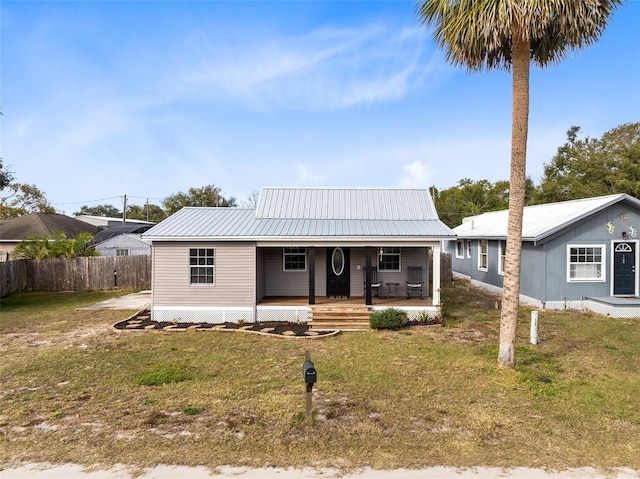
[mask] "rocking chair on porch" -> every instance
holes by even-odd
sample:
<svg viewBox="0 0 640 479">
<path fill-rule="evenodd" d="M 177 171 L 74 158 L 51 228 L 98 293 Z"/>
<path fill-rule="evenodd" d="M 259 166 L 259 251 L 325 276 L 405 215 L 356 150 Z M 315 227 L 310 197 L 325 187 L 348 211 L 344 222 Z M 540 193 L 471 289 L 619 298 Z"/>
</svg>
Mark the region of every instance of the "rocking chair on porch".
<svg viewBox="0 0 640 479">
<path fill-rule="evenodd" d="M 407 296 L 408 300 L 412 292 L 419 292 L 421 299 L 424 299 L 424 291 L 422 275 L 422 266 L 408 266 L 408 278 L 406 282 Z"/>
<path fill-rule="evenodd" d="M 380 297 L 380 290 L 383 283 L 380 281 L 378 281 L 377 274 L 377 267 L 371 267 L 371 289 L 373 294 L 375 292 L 375 297 Z M 366 285 L 367 287 L 366 279 L 367 275 L 366 274 L 366 269 L 367 268 L 363 267 L 363 282 L 366 293 Z"/>
</svg>

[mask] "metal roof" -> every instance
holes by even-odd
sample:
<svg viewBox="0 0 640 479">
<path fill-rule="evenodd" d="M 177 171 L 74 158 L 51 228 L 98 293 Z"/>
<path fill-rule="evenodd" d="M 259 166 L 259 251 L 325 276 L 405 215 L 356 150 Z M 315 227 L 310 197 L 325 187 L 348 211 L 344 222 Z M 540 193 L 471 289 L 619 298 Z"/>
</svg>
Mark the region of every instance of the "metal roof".
<svg viewBox="0 0 640 479">
<path fill-rule="evenodd" d="M 453 231 L 439 220 L 427 190 L 341 189 L 297 189 L 270 188 L 264 189 L 257 209 L 218 207 L 207 208 L 197 207 L 184 208 L 145 233 L 143 237 L 155 240 L 179 240 L 196 239 L 219 240 L 294 241 L 339 238 L 343 240 L 375 239 L 402 240 L 430 240 L 455 237 Z M 390 202 L 377 213 L 373 205 L 383 200 Z M 392 204 L 396 198 L 400 205 Z M 283 202 L 283 206 L 278 206 L 279 201 Z M 357 218 L 358 213 L 364 218 Z"/>
<path fill-rule="evenodd" d="M 256 214 L 256 218 L 348 220 L 426 220 L 439 219 L 428 190 L 424 189 L 394 188 L 262 188 Z"/>
<path fill-rule="evenodd" d="M 627 202 L 640 209 L 640 200 L 625 194 L 615 194 L 606 196 L 530 206 L 525 207 L 523 213 L 523 225 L 522 240 L 538 242 L 607 207 L 620 202 Z M 458 226 L 453 229 L 459 238 L 491 238 L 498 239 L 507 238 L 508 210 L 501 210 L 467 218 Z"/>
</svg>

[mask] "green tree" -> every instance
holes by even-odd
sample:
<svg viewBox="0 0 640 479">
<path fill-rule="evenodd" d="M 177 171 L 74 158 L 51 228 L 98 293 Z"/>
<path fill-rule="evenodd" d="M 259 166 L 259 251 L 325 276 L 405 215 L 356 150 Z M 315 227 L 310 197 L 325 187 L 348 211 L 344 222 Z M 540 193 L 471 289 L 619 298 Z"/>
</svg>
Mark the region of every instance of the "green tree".
<svg viewBox="0 0 640 479">
<path fill-rule="evenodd" d="M 511 367 L 515 366 L 515 345 L 519 303 L 522 223 L 526 183 L 526 151 L 528 135 L 529 100 L 529 75 L 531 62 L 541 67 L 559 62 L 572 50 L 594 43 L 602 33 L 614 9 L 622 0 L 477 0 L 418 0 L 418 15 L 423 23 L 435 27 L 434 37 L 452 64 L 466 66 L 469 70 L 502 69 L 512 72 L 512 135 L 509 186 L 509 216 L 499 342 L 498 365 Z"/>
<path fill-rule="evenodd" d="M 127 215 L 127 219 L 135 219 L 153 222 L 158 223 L 167 217 L 165 212 L 160 206 L 153 204 L 146 204 L 142 206 L 136 205 L 132 205 L 128 208 Z"/>
<path fill-rule="evenodd" d="M 10 185 L 13 180 L 13 173 L 4 167 L 2 159 L 0 157 L 0 191 L 5 189 L 6 187 Z"/>
<path fill-rule="evenodd" d="M 19 243 L 13 252 L 13 257 L 22 257 L 28 259 L 39 259 L 63 257 L 68 258 L 83 256 L 98 256 L 97 251 L 87 248 L 94 237 L 88 233 L 81 233 L 75 238 L 67 238 L 63 232 L 57 234 L 52 238 L 44 236 L 33 236 L 26 240 Z"/>
<path fill-rule="evenodd" d="M 83 205 L 78 212 L 74 213 L 75 216 L 84 215 L 94 216 L 109 217 L 113 218 L 122 216 L 122 211 L 112 205 L 108 204 L 101 205 L 91 206 Z"/>
<path fill-rule="evenodd" d="M 209 185 L 198 188 L 189 188 L 187 193 L 180 192 L 164 199 L 162 204 L 168 216 L 185 207 L 189 206 L 202 207 L 213 207 L 217 206 L 224 207 L 230 207 L 237 206 L 237 201 L 235 197 L 225 198 L 222 194 L 222 190 L 214 185 Z"/>
<path fill-rule="evenodd" d="M 0 198 L 0 218 L 10 218 L 24 215 L 36 212 L 47 213 L 55 213 L 55 209 L 49 204 L 43 192 L 34 185 L 16 183 L 12 183 L 2 191 L 4 193 Z"/>
<path fill-rule="evenodd" d="M 459 181 L 457 185 L 441 191 L 437 191 L 434 200 L 436 208 L 440 217 L 444 223 L 453 228 L 461 224 L 463 219 L 467 217 L 481 214 L 487 212 L 508 209 L 509 181 L 500 181 L 492 183 L 487 180 L 480 180 L 475 182 L 466 178 Z M 535 188 L 531 179 L 527 177 L 526 184 L 526 204 L 531 201 Z"/>
<path fill-rule="evenodd" d="M 545 164 L 544 173 L 536 199 L 540 203 L 555 202 L 618 193 L 625 193 L 640 198 L 640 122 L 623 124 L 606 132 L 600 139 L 587 138 L 578 138 L 580 127 L 572 126 L 567 133 L 567 142 L 559 148 L 550 163 Z"/>
</svg>

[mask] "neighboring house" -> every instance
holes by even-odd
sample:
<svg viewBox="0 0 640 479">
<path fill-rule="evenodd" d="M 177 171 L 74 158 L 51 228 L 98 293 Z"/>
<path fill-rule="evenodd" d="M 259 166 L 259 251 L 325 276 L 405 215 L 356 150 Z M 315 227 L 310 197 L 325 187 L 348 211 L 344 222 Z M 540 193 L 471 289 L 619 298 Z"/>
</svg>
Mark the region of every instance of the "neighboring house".
<svg viewBox="0 0 640 479">
<path fill-rule="evenodd" d="M 600 197 L 525 207 L 523 221 L 521 273 L 521 300 L 540 308 L 555 309 L 573 308 L 587 309 L 617 317 L 640 317 L 640 276 L 639 257 L 640 201 L 624 193 Z M 503 283 L 508 211 L 504 210 L 468 218 L 454 230 L 458 238 L 448 243 L 454 273 L 470 279 L 474 283 L 500 293 Z"/>
<path fill-rule="evenodd" d="M 427 189 L 308 188 L 263 188 L 256 209 L 218 207 L 208 208 L 186 207 L 142 235 L 153 243 L 152 317 L 160 322 L 176 320 L 196 322 L 259 321 L 275 319 L 308 320 L 310 308 L 322 297 L 351 298 L 364 306 L 374 306 L 371 282 L 365 283 L 364 268 L 377 266 L 378 280 L 398 287 L 397 306 L 407 305 L 405 285 L 409 266 L 421 266 L 425 300 L 417 300 L 418 306 L 405 309 L 415 316 L 421 312 L 437 315 L 440 307 L 440 263 L 441 241 L 456 237 L 439 219 Z M 289 304 L 274 304 L 273 298 L 289 298 Z"/>
<path fill-rule="evenodd" d="M 76 215 L 75 218 L 98 227 L 102 229 L 114 227 L 119 226 L 123 226 L 123 222 L 122 218 L 114 217 L 108 217 L 92 215 Z M 155 223 L 147 221 L 127 218 L 125 224 L 126 225 L 136 225 L 141 226 L 146 225 L 153 226 Z"/>
<path fill-rule="evenodd" d="M 151 255 L 151 241 L 142 238 L 142 234 L 151 228 L 153 224 L 128 224 L 126 225 L 114 226 L 100 231 L 94 238 L 91 247 L 97 251 L 101 256 Z"/>
<path fill-rule="evenodd" d="M 100 256 L 122 256 L 145 255 L 151 255 L 151 243 L 148 239 L 143 239 L 141 234 L 120 234 L 94 245 L 93 249 L 98 252 Z"/>
<path fill-rule="evenodd" d="M 0 255 L 5 259 L 7 254 L 12 252 L 19 243 L 32 237 L 44 237 L 53 238 L 61 232 L 68 238 L 75 238 L 81 233 L 88 233 L 95 236 L 99 231 L 98 227 L 86 223 L 75 218 L 60 214 L 38 213 L 33 213 L 17 217 L 0 220 Z"/>
</svg>

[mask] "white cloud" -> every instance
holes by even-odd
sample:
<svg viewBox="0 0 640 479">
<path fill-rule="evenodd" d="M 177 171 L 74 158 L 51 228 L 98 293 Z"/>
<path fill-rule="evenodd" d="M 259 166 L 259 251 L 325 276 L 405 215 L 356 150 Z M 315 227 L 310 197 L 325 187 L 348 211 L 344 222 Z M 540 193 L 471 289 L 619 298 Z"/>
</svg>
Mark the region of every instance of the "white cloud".
<svg viewBox="0 0 640 479">
<path fill-rule="evenodd" d="M 414 160 L 413 162 L 403 165 L 402 169 L 405 175 L 399 181 L 399 185 L 402 187 L 425 187 L 429 186 L 430 177 L 429 170 L 429 166 L 420 160 Z"/>
</svg>

